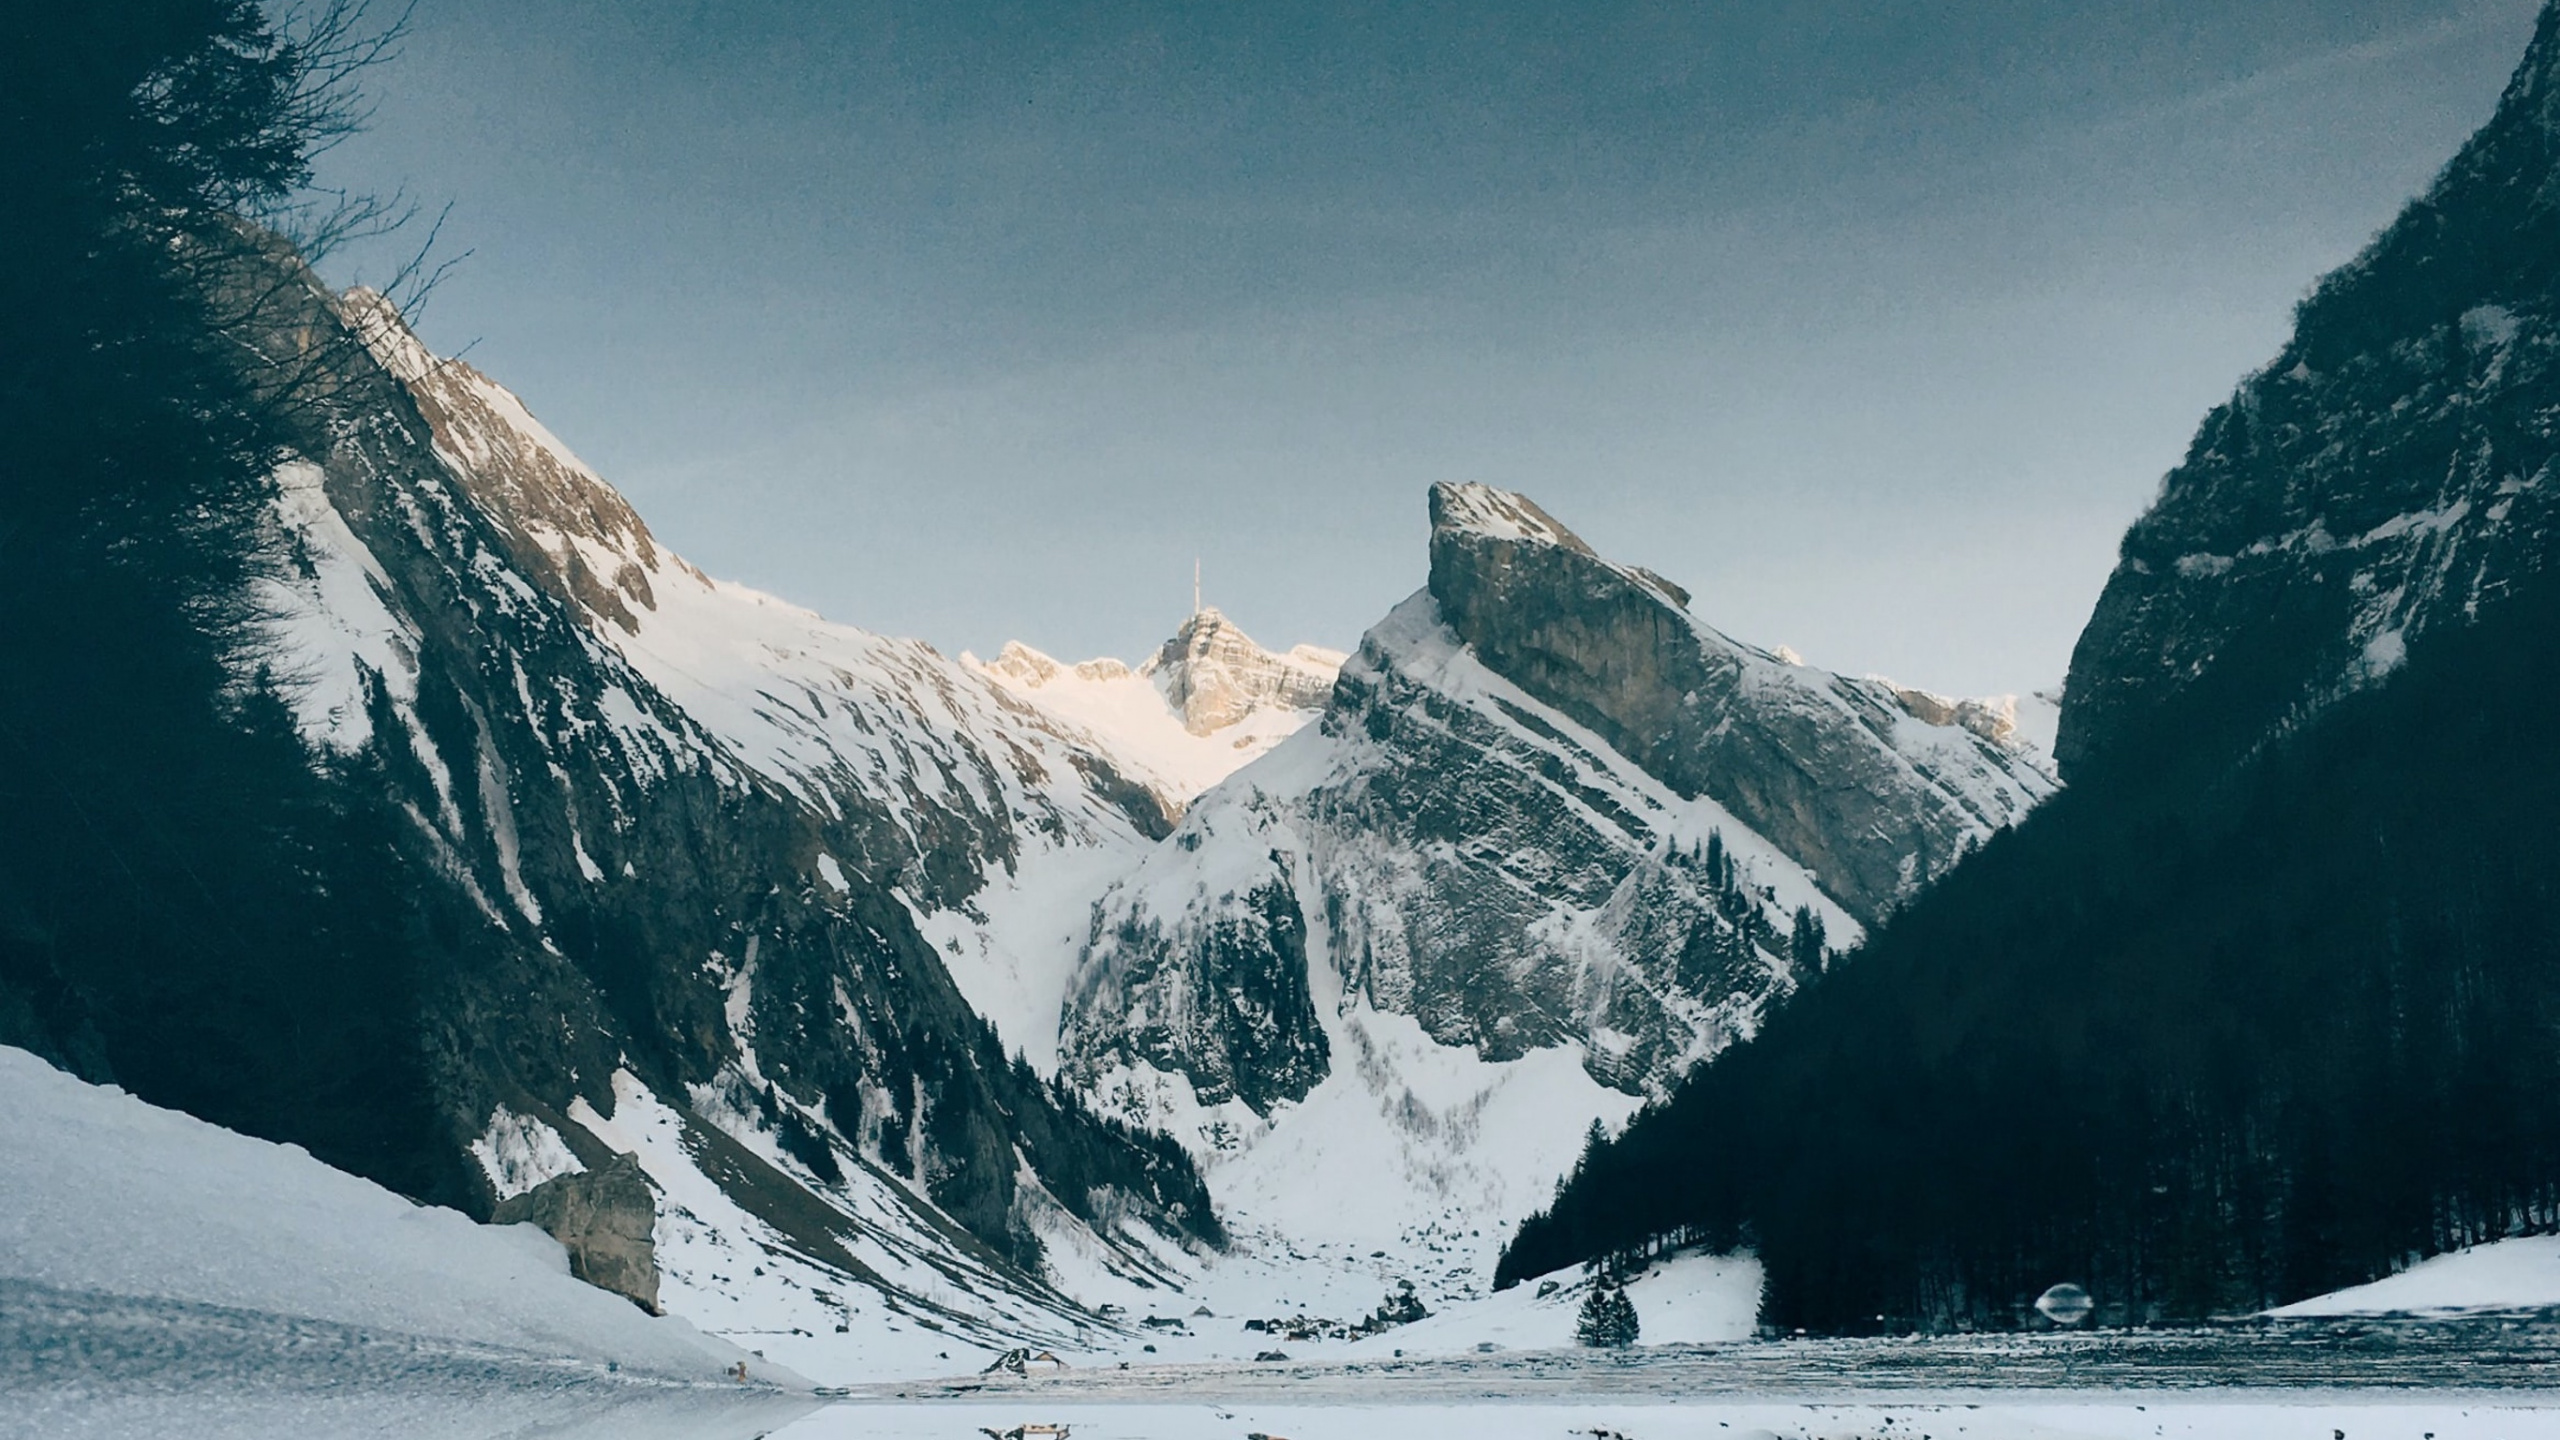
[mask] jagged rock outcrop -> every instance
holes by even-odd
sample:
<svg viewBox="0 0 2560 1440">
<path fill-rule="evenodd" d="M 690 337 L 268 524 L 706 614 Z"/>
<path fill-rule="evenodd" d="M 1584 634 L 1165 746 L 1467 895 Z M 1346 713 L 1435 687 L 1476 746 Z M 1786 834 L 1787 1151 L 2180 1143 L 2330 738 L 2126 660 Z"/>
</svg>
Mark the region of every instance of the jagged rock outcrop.
<svg viewBox="0 0 2560 1440">
<path fill-rule="evenodd" d="M 582 1281 L 628 1298 L 652 1314 L 659 1313 L 659 1275 L 655 1255 L 656 1195 L 635 1157 L 625 1154 L 600 1169 L 554 1176 L 525 1192 L 500 1201 L 491 1214 L 492 1224 L 532 1223 L 559 1240 L 567 1250 L 572 1274 Z"/>
</svg>

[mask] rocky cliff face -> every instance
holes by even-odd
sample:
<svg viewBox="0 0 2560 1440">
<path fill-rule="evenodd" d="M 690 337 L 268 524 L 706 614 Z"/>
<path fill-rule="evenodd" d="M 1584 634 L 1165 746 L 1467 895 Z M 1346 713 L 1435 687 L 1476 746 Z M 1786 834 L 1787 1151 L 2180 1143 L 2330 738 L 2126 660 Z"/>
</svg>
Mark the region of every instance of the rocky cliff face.
<svg viewBox="0 0 2560 1440">
<path fill-rule="evenodd" d="M 1710 797 L 1818 877 L 1825 891 L 1869 924 L 1953 865 L 1970 845 L 2019 817 L 2052 786 L 1978 701 L 1972 710 L 1882 682 L 1831 675 L 1740 644 L 1687 616 L 1687 595 L 1648 571 L 1612 565 L 1530 502 L 1478 486 L 1434 486 L 1431 591 L 1445 624 L 1490 668 L 1582 724 L 1683 798 Z"/>
<path fill-rule="evenodd" d="M 2553 432 L 2547 398 L 2560 378 L 2560 266 L 2560 39 L 2548 12 L 2495 117 L 2362 257 L 2323 280 L 2300 308 L 2293 340 L 2207 419 L 2153 506 L 2125 535 L 2116 569 L 2073 656 L 2056 751 L 2066 772 L 2178 749 L 2232 754 L 2393 672 L 2424 633 L 2463 624 L 2548 565 L 2554 528 Z"/>
<path fill-rule="evenodd" d="M 1341 670 L 1323 718 L 1199 799 L 1170 837 L 1100 901 L 1061 1024 L 1063 1072 L 1117 1113 L 1185 1135 L 1209 1165 L 1212 1187 L 1250 1212 L 1277 1183 L 1257 1157 L 1319 1145 L 1390 1156 L 1377 1188 L 1413 1194 L 1412 1214 L 1512 1215 L 1541 1197 L 1588 1121 L 1669 1083 L 1756 1026 L 1763 1009 L 1879 915 L 2054 789 L 2039 760 L 1978 706 L 1930 723 L 1890 687 L 1784 662 L 1697 624 L 1667 581 L 1607 561 L 1524 498 L 1476 487 L 1434 489 L 1431 584 L 1372 629 Z M 1544 1086 L 1534 1117 L 1502 1130 L 1476 1122 L 1520 1085 Z M 1417 1078 L 1443 1069 L 1476 1077 L 1460 1086 Z M 1290 1138 L 1301 1123 L 1326 1127 L 1323 1141 Z M 1540 1160 L 1506 1170 L 1503 1147 Z"/>
</svg>

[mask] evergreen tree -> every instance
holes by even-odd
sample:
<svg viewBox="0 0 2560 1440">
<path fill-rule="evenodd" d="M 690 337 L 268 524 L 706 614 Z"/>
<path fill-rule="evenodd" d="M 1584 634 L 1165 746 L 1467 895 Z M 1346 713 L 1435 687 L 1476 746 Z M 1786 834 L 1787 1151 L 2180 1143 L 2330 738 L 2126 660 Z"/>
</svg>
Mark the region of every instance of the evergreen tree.
<svg viewBox="0 0 2560 1440">
<path fill-rule="evenodd" d="M 1638 1339 L 1640 1327 L 1636 1310 L 1622 1287 L 1605 1275 L 1594 1282 L 1579 1312 L 1576 1329 L 1577 1342 L 1587 1348 L 1621 1348 L 1633 1345 Z"/>
</svg>

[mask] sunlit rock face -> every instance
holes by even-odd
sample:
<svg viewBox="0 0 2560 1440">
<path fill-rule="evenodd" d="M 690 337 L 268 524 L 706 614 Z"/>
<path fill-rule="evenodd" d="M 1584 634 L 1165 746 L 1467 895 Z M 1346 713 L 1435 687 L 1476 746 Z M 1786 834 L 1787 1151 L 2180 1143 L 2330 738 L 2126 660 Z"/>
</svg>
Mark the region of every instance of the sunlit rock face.
<svg viewBox="0 0 2560 1440">
<path fill-rule="evenodd" d="M 1265 651 L 1213 606 L 1196 612 L 1139 671 L 1152 677 L 1191 734 L 1205 736 L 1232 725 L 1265 707 L 1310 710 L 1323 706 L 1344 656 L 1305 644 L 1279 654 Z"/>
</svg>

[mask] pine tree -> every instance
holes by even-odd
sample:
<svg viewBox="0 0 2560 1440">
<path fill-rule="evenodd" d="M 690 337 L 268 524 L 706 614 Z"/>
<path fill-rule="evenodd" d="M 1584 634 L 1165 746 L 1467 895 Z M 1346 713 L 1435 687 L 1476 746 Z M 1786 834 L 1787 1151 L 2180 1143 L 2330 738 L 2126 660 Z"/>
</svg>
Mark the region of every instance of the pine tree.
<svg viewBox="0 0 2560 1440">
<path fill-rule="evenodd" d="M 1622 1348 L 1636 1343 L 1640 1328 L 1636 1310 L 1622 1288 L 1604 1276 L 1594 1283 L 1579 1312 L 1576 1333 L 1578 1343 L 1589 1348 Z"/>
</svg>

